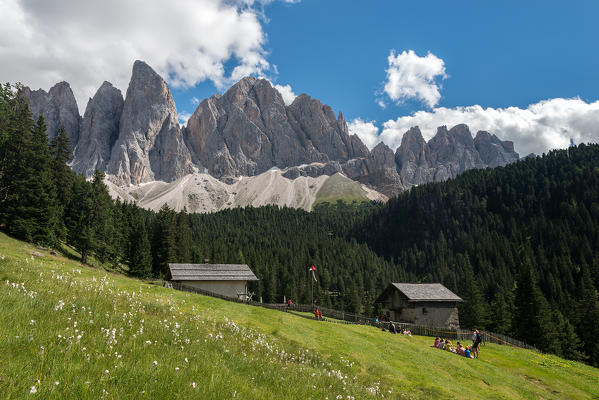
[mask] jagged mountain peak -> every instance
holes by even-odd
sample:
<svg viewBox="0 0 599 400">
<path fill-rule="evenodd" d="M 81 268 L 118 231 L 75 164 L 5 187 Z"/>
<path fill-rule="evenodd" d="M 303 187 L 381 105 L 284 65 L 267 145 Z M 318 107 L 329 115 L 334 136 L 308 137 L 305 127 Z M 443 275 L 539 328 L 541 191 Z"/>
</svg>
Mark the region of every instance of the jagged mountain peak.
<svg viewBox="0 0 599 400">
<path fill-rule="evenodd" d="M 42 113 L 44 116 L 47 127 L 47 134 L 50 139 L 55 137 L 61 125 L 63 124 L 73 146 L 77 145 L 79 139 L 81 118 L 79 114 L 78 106 L 72 90 L 68 82 L 63 81 L 52 86 L 48 92 L 41 89 L 33 91 L 26 87 L 24 93 L 25 97 L 29 100 L 31 112 L 35 120 Z"/>
</svg>

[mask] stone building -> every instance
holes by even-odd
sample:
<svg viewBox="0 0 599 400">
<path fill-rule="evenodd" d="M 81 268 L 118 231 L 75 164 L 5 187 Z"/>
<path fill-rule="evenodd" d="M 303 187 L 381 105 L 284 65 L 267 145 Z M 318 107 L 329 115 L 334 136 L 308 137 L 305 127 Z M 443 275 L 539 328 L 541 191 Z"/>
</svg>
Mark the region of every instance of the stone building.
<svg viewBox="0 0 599 400">
<path fill-rule="evenodd" d="M 384 315 L 391 321 L 404 322 L 420 325 L 434 327 L 459 328 L 459 319 L 456 305 L 463 300 L 440 283 L 428 284 L 391 283 L 374 302 L 381 303 Z"/>
<path fill-rule="evenodd" d="M 247 281 L 256 281 L 258 280 L 247 264 L 174 264 L 172 263 L 168 265 L 168 270 L 165 279 L 168 283 L 178 283 L 190 287 L 226 296 L 243 300 L 248 300 Z"/>
</svg>

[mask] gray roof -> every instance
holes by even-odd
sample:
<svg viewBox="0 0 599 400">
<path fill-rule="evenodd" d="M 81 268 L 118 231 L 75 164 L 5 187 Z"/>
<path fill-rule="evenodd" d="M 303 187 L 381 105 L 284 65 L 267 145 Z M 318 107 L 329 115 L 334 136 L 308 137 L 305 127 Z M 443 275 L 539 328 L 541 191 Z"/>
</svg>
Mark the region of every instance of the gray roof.
<svg viewBox="0 0 599 400">
<path fill-rule="evenodd" d="M 463 300 L 458 296 L 441 284 L 440 283 L 422 284 L 400 283 L 391 283 L 376 300 L 376 302 L 381 302 L 387 297 L 390 290 L 394 289 L 399 291 L 407 298 L 409 302 L 424 301 L 439 301 L 462 302 Z"/>
<path fill-rule="evenodd" d="M 258 279 L 246 264 L 173 264 L 171 263 L 168 270 L 166 280 L 181 281 L 257 281 Z"/>
<path fill-rule="evenodd" d="M 409 301 L 462 301 L 462 299 L 440 283 L 424 284 L 396 283 L 391 284 L 407 297 Z"/>
</svg>

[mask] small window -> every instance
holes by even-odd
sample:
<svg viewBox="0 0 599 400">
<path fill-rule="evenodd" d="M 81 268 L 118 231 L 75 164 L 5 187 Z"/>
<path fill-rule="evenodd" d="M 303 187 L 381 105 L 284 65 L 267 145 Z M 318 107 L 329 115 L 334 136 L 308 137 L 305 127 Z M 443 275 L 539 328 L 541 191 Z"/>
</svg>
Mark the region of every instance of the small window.
<svg viewBox="0 0 599 400">
<path fill-rule="evenodd" d="M 429 313 L 428 312 L 427 308 L 425 307 L 422 308 L 422 313 L 425 314 Z"/>
</svg>

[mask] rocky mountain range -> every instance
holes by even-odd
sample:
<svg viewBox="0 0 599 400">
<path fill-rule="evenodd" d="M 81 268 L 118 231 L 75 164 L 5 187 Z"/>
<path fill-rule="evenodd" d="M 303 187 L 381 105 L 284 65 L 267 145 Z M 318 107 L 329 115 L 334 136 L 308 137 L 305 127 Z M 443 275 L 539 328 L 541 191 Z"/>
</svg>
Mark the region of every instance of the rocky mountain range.
<svg viewBox="0 0 599 400">
<path fill-rule="evenodd" d="M 339 173 L 387 196 L 392 196 L 415 185 L 452 178 L 468 169 L 502 166 L 520 159 L 511 141 L 502 141 L 488 132 L 479 131 L 474 138 L 466 125 L 458 125 L 449 129 L 440 126 L 435 136 L 426 142 L 417 126 L 404 133 L 400 146 L 394 151 L 381 142 L 370 151 L 356 135 L 351 135 L 341 112 L 336 116 L 332 108 L 305 94 L 297 96 L 291 104 L 286 106 L 281 95 L 267 79 L 245 77 L 222 95 L 217 94 L 201 102 L 185 127 L 179 125 L 176 107 L 170 90 L 165 81 L 146 63 L 137 60 L 133 66 L 131 80 L 125 97 L 108 82 L 104 82 L 88 103 L 84 115 L 80 117 L 75 99 L 68 83 L 62 81 L 47 91 L 25 89 L 34 117 L 43 112 L 46 119 L 49 138 L 54 137 L 61 124 L 65 126 L 74 148 L 72 169 L 91 177 L 96 168 L 105 171 L 114 187 L 130 187 L 156 181 L 175 182 L 190 174 L 206 173 L 226 184 L 234 184 L 240 176 L 248 177 L 261 175 L 274 168 L 281 170 L 281 177 L 290 180 L 305 177 L 331 176 Z"/>
</svg>

